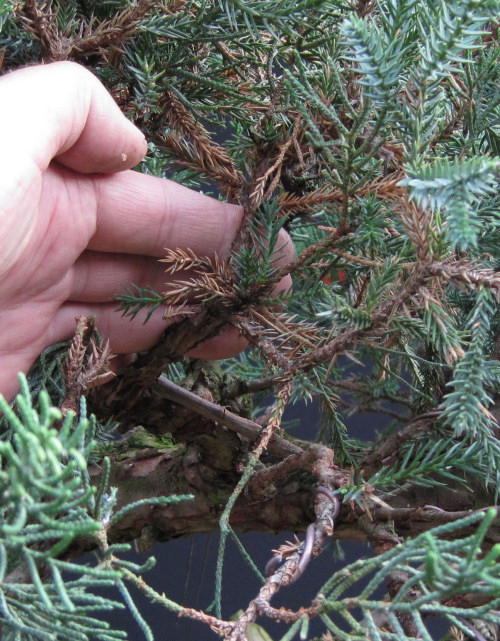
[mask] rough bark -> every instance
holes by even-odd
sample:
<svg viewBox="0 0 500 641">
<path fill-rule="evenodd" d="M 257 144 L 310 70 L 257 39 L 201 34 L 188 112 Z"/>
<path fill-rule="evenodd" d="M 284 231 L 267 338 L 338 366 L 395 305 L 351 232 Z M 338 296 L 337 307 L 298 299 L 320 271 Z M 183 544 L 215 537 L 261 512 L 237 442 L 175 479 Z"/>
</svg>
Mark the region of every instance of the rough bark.
<svg viewBox="0 0 500 641">
<path fill-rule="evenodd" d="M 188 375 L 184 384 L 192 391 L 179 395 L 166 388 L 152 376 L 146 386 L 141 384 L 141 398 L 127 396 L 124 391 L 133 373 L 113 383 L 113 397 L 106 399 L 101 388 L 98 402 L 93 404 L 99 415 L 120 417 L 122 431 L 140 422 L 140 426 L 129 431 L 108 453 L 112 461 L 111 485 L 118 488 L 118 507 L 149 497 L 192 494 L 195 499 L 163 507 L 157 506 L 139 508 L 122 519 L 109 533 L 110 541 L 129 541 L 135 539 L 140 548 L 146 549 L 154 543 L 194 532 L 216 530 L 223 510 L 240 477 L 260 428 L 256 423 L 244 418 L 234 425 L 226 420 L 228 414 L 237 418 L 245 414 L 245 407 L 236 401 L 230 391 L 235 386 L 215 369 L 200 361 Z M 275 435 L 258 468 L 233 508 L 230 523 L 238 531 L 305 531 L 314 520 L 314 509 L 318 480 L 314 472 L 320 446 L 298 441 L 294 442 Z M 344 504 L 335 525 L 334 537 L 368 540 L 383 548 L 387 522 L 393 522 L 396 537 L 408 538 L 444 522 L 454 520 L 495 503 L 483 487 L 474 487 L 473 482 L 470 489 L 462 485 L 427 487 L 408 486 L 384 497 L 383 504 L 366 493 L 364 509 L 355 504 Z M 390 465 L 402 444 L 417 434 L 432 430 L 438 413 L 428 413 L 372 446 L 362 465 L 364 478 L 368 478 L 384 465 Z M 343 487 L 355 471 L 335 468 L 330 487 Z M 218 410 L 221 423 L 206 417 L 205 405 Z M 500 541 L 500 525 L 489 534 L 489 543 Z M 151 371 L 151 355 L 142 368 L 140 362 L 134 369 L 140 372 Z M 97 485 L 99 479 L 99 467 L 91 471 Z M 498 402 L 492 412 L 499 413 Z"/>
<path fill-rule="evenodd" d="M 194 494 L 194 499 L 166 507 L 155 506 L 139 508 L 122 519 L 109 533 L 111 541 L 128 541 L 136 539 L 139 547 L 145 550 L 156 541 L 161 541 L 195 532 L 216 530 L 224 507 L 239 478 L 250 447 L 250 442 L 224 427 L 177 406 L 175 411 L 172 405 L 165 416 L 162 431 L 156 424 L 157 438 L 140 427 L 126 434 L 111 454 L 112 466 L 111 485 L 118 488 L 118 507 L 148 497 L 178 494 Z M 317 480 L 313 472 L 319 446 L 312 446 L 301 454 L 292 455 L 281 461 L 276 456 L 266 455 L 262 465 L 237 501 L 231 515 L 231 526 L 239 531 L 304 531 L 313 520 Z M 372 520 L 356 505 L 344 505 L 335 526 L 335 537 L 377 541 L 377 524 L 393 521 L 396 534 L 403 537 L 413 536 L 438 524 L 464 516 L 471 511 L 492 504 L 492 499 L 480 487 L 471 491 L 462 487 L 411 488 L 384 498 L 386 506 L 371 503 L 369 507 Z M 341 486 L 351 471 L 336 468 L 334 482 Z M 500 527 L 490 533 L 490 543 L 500 541 Z M 100 470 L 97 466 L 91 470 L 94 481 L 98 483 Z M 174 430 L 173 441 L 170 434 L 176 422 L 182 425 Z M 173 413 L 174 419 L 168 420 L 167 415 Z"/>
</svg>

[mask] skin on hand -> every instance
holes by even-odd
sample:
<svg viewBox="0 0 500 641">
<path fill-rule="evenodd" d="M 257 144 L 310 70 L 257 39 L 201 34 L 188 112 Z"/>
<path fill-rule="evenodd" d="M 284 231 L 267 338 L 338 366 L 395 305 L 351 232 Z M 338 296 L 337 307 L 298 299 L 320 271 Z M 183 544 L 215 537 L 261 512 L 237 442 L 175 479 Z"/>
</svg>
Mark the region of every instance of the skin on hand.
<svg viewBox="0 0 500 641">
<path fill-rule="evenodd" d="M 160 309 L 144 326 L 141 314 L 132 321 L 117 314 L 115 297 L 130 283 L 163 291 L 165 282 L 164 265 L 157 260 L 165 254 L 165 248 L 189 248 L 200 255 L 226 257 L 243 215 L 240 207 L 223 203 L 164 179 L 148 176 L 131 170 L 144 156 L 148 148 L 144 136 L 121 112 L 99 80 L 81 66 L 67 61 L 17 70 L 0 78 L 0 121 L 2 145 L 0 149 L 0 219 L 3 225 L 0 240 L 0 391 L 8 400 L 18 391 L 17 372 L 27 372 L 40 353 L 49 346 L 74 335 L 76 315 L 93 314 L 102 337 L 109 338 L 112 353 L 125 355 L 153 347 L 166 326 Z M 246 346 L 235 330 L 230 329 L 198 347 L 194 356 L 205 358 L 225 358 L 236 354 Z M 284 253 L 289 260 L 293 251 L 290 242 Z M 286 278 L 280 288 L 288 288 L 290 283 Z"/>
</svg>

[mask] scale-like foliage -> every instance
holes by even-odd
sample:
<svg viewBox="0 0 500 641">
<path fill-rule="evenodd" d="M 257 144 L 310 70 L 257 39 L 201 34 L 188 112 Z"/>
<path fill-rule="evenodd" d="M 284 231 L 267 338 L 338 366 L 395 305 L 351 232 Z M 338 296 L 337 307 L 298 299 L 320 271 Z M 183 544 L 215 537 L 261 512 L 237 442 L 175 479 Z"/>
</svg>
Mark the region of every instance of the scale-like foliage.
<svg viewBox="0 0 500 641">
<path fill-rule="evenodd" d="M 90 567 L 64 561 L 58 558 L 78 536 L 96 537 L 102 528 L 89 511 L 94 496 L 87 477 L 87 459 L 92 447 L 92 423 L 84 417 L 76 423 L 70 414 L 57 429 L 63 415 L 51 405 L 45 391 L 40 394 L 40 413 L 33 407 L 26 382 L 21 378 L 22 392 L 17 398 L 18 417 L 1 397 L 0 406 L 10 425 L 9 436 L 0 442 L 2 469 L 0 474 L 1 500 L 0 550 L 1 572 L 0 606 L 5 639 L 70 639 L 87 640 L 91 629 L 96 639 L 112 639 L 125 638 L 123 633 L 112 629 L 95 615 L 121 605 L 112 600 L 95 595 L 93 591 L 98 586 L 113 585 L 120 575 L 110 567 Z M 68 580 L 62 578 L 66 572 L 77 576 Z"/>
<path fill-rule="evenodd" d="M 500 566 L 497 561 L 500 551 L 498 544 L 486 555 L 480 558 L 481 543 L 496 516 L 496 509 L 470 516 L 436 528 L 402 544 L 375 558 L 360 560 L 338 572 L 322 587 L 317 596 L 323 613 L 321 617 L 336 639 L 347 641 L 370 639 L 374 641 L 421 638 L 429 641 L 432 637 L 423 618 L 433 615 L 444 617 L 467 634 L 478 625 L 477 621 L 500 622 L 498 613 Z M 465 607 L 444 606 L 442 601 L 463 594 L 465 588 L 490 598 L 487 606 Z M 397 574 L 397 580 L 404 580 L 404 586 L 392 600 L 374 598 L 374 592 L 385 585 L 393 572 Z M 368 584 L 359 590 L 359 597 L 354 600 L 347 593 L 358 581 L 368 578 Z M 449 536 L 468 527 L 476 529 L 472 534 L 450 541 Z M 361 617 L 353 616 L 352 610 L 359 606 Z M 340 616 L 340 621 L 334 618 L 333 613 Z M 414 631 L 408 634 L 409 627 Z"/>
<path fill-rule="evenodd" d="M 81 408 L 81 417 L 77 422 L 71 413 L 64 418 L 60 410 L 52 406 L 46 391 L 40 392 L 39 409 L 34 408 L 26 378 L 20 377 L 21 391 L 16 400 L 18 415 L 0 395 L 0 408 L 9 427 L 0 443 L 0 615 L 2 623 L 2 638 L 11 641 L 29 640 L 52 641 L 88 641 L 92 639 L 107 641 L 127 638 L 125 631 L 113 629 L 101 616 L 107 611 L 125 606 L 122 602 L 95 593 L 98 588 L 118 586 L 126 593 L 120 561 L 112 555 L 128 549 L 128 545 L 108 546 L 106 542 L 106 529 L 130 511 L 145 504 L 167 504 L 191 497 L 163 497 L 131 504 L 114 513 L 115 491 L 108 492 L 106 487 L 109 471 L 97 496 L 89 481 L 88 460 L 94 448 L 95 421 L 85 417 L 85 403 Z M 95 564 L 80 564 L 62 559 L 64 553 L 79 539 L 100 543 L 101 559 Z M 135 615 L 133 602 L 129 596 L 125 603 Z M 146 637 L 151 638 L 150 628 L 144 623 Z M 136 617 L 140 623 L 142 619 L 137 611 Z"/>
</svg>

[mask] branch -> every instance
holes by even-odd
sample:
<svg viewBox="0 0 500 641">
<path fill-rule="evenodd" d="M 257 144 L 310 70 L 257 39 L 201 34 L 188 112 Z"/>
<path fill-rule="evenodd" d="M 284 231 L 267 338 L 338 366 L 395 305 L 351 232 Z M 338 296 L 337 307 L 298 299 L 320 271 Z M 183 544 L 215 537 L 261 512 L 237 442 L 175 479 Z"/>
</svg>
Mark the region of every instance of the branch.
<svg viewBox="0 0 500 641">
<path fill-rule="evenodd" d="M 162 374 L 158 379 L 158 385 L 155 389 L 159 395 L 195 411 L 199 414 L 222 424 L 252 442 L 257 440 L 262 432 L 262 426 L 255 422 L 237 415 L 216 404 L 206 400 L 172 382 Z M 282 458 L 303 453 L 302 449 L 276 434 L 271 437 L 267 450 L 271 453 Z"/>
<path fill-rule="evenodd" d="M 433 275 L 442 277 L 457 284 L 464 284 L 470 287 L 475 287 L 484 286 L 494 291 L 498 300 L 500 297 L 500 273 L 492 269 L 482 269 L 470 259 L 450 262 L 434 262 L 429 266 L 429 270 Z"/>
<path fill-rule="evenodd" d="M 402 285 L 399 294 L 385 302 L 383 306 L 373 312 L 370 326 L 363 328 L 348 328 L 343 330 L 333 339 L 317 349 L 298 359 L 294 366 L 294 371 L 309 371 L 319 364 L 331 360 L 344 351 L 361 337 L 387 331 L 387 323 L 394 314 L 401 306 L 415 295 L 429 277 L 427 264 L 423 263 L 417 265 L 413 271 Z"/>
</svg>

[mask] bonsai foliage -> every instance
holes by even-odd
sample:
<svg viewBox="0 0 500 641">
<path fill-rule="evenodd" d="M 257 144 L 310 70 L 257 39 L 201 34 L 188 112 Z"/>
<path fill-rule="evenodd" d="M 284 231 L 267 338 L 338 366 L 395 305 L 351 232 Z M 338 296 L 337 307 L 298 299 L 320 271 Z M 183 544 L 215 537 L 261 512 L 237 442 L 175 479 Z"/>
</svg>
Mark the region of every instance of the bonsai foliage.
<svg viewBox="0 0 500 641">
<path fill-rule="evenodd" d="M 123 580 L 125 574 L 146 569 L 152 562 L 142 568 L 121 562 L 114 555 L 128 549 L 128 545 L 107 545 L 106 529 L 135 506 L 130 505 L 114 514 L 115 491 L 105 492 L 109 479 L 109 459 L 104 459 L 104 481 L 97 491 L 91 487 L 87 468 L 88 458 L 95 449 L 95 421 L 85 418 L 85 404 L 83 400 L 79 420 L 75 425 L 74 415 L 69 413 L 64 420 L 61 411 L 51 406 L 46 392 L 41 392 L 38 412 L 31 404 L 30 391 L 25 378 L 20 376 L 21 392 L 17 398 L 18 416 L 0 396 L 0 407 L 10 428 L 0 446 L 2 466 L 1 481 L 0 570 L 1 574 L 0 605 L 3 639 L 114 639 L 127 638 L 124 632 L 110 629 L 107 623 L 99 619 L 99 614 L 114 608 L 124 608 L 123 604 L 95 594 L 96 589 L 108 586 L 117 586 L 147 636 L 148 628 L 135 608 Z M 60 558 L 77 539 L 99 549 L 96 565 L 82 564 Z M 171 496 L 143 501 L 148 504 L 165 504 L 192 498 Z"/>
<path fill-rule="evenodd" d="M 186 247 L 165 254 L 166 290 L 158 292 L 128 284 L 116 307 L 128 317 L 162 308 L 169 323 L 161 342 L 106 385 L 87 389 L 107 368 L 108 350 L 99 345 L 89 321 L 81 321 L 68 356 L 63 385 L 60 345 L 45 354 L 29 378 L 35 387 L 50 389 L 53 401 L 67 416 L 56 433 L 62 415 L 42 392 L 38 412 L 25 384 L 15 413 L 2 403 L 8 427 L 1 447 L 3 524 L 0 530 L 0 612 L 5 630 L 12 638 L 55 639 L 120 638 L 99 620 L 99 610 L 117 605 L 92 593 L 101 583 L 115 583 L 148 638 L 147 613 L 138 613 L 126 586 L 130 582 L 170 610 L 205 623 L 225 639 L 241 641 L 258 617 L 282 620 L 289 626 L 282 640 L 308 639 L 311 618 L 322 620 L 325 641 L 431 639 L 428 623 L 437 615 L 448 621 L 447 639 L 498 639 L 500 622 L 499 519 L 496 503 L 500 489 L 500 453 L 497 400 L 500 378 L 498 323 L 500 269 L 500 78 L 497 0 L 359 0 L 355 2 L 316 0 L 111 0 L 28 1 L 0 3 L 1 42 L 4 71 L 32 62 L 73 59 L 92 69 L 150 141 L 149 154 L 138 170 L 172 179 L 243 206 L 244 219 L 227 260 L 196 255 Z M 188 515 L 173 505 L 179 487 L 203 502 L 204 486 L 176 479 L 169 496 L 144 496 L 127 503 L 116 473 L 139 433 L 151 459 L 185 460 L 195 449 L 215 490 L 221 543 L 211 612 L 187 608 L 154 592 L 137 574 L 143 570 L 119 560 L 120 549 L 107 541 L 125 537 L 127 512 L 159 504 L 150 524 L 160 539 L 180 532 L 158 517 L 163 503 L 188 532 Z M 313 600 L 298 611 L 271 606 L 274 593 L 300 577 L 329 537 L 345 537 L 354 530 L 372 543 L 375 557 L 353 563 L 333 575 Z M 234 539 L 263 586 L 236 621 L 222 619 L 223 568 L 227 539 Z M 263 577 L 241 546 L 235 529 L 244 522 L 306 531 L 305 539 L 274 552 Z M 212 366 L 185 358 L 190 349 L 230 324 L 248 340 L 249 350 L 239 358 Z M 310 443 L 296 440 L 281 429 L 286 406 L 315 399 L 322 416 Z M 351 439 L 343 422 L 347 413 L 384 412 L 392 420 L 382 437 L 366 430 L 367 443 Z M 96 567 L 77 566 L 68 557 L 92 546 L 101 551 Z M 290 234 L 297 254 L 285 265 L 282 229 Z M 97 491 L 89 483 L 89 465 L 102 467 Z M 111 423 L 131 432 L 118 442 L 108 436 Z M 290 274 L 294 289 L 276 294 L 275 285 Z M 78 403 L 86 395 L 96 418 L 87 420 Z M 283 492 L 292 478 L 296 492 Z M 172 433 L 168 443 L 158 435 Z"/>
</svg>

